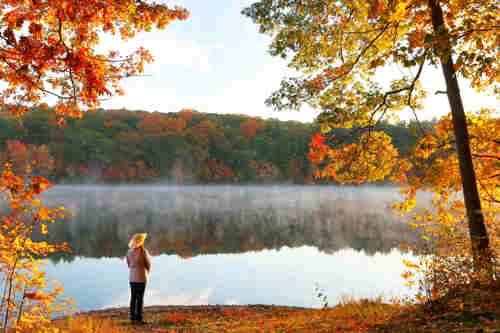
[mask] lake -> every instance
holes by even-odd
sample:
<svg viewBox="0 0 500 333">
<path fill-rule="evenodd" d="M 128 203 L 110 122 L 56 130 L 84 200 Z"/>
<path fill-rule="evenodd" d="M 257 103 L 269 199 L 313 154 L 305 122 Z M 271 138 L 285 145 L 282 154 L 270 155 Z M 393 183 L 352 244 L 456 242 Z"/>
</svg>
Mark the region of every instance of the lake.
<svg viewBox="0 0 500 333">
<path fill-rule="evenodd" d="M 130 235 L 137 232 L 148 232 L 147 247 L 153 255 L 153 271 L 147 289 L 145 300 L 146 305 L 256 304 L 270 304 L 320 308 L 321 303 L 314 293 L 316 285 L 324 290 L 330 304 L 335 304 L 345 296 L 357 298 L 383 296 L 387 298 L 411 294 L 400 275 L 403 270 L 402 258 L 412 256 L 397 249 L 401 241 L 415 242 L 416 236 L 409 229 L 405 221 L 391 210 L 390 205 L 400 198 L 396 188 L 371 186 L 355 187 L 278 185 L 272 186 L 56 186 L 43 197 L 48 205 L 63 205 L 73 214 L 64 221 L 51 225 L 51 241 L 68 241 L 73 253 L 52 256 L 47 264 L 48 276 L 62 282 L 65 287 L 65 296 L 73 298 L 81 311 L 128 305 L 128 270 L 124 260 Z"/>
</svg>

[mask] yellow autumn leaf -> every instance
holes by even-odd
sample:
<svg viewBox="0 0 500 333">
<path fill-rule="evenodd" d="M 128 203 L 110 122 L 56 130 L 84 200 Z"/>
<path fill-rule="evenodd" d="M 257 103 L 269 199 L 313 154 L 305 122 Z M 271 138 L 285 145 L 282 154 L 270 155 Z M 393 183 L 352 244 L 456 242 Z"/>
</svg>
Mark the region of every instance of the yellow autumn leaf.
<svg viewBox="0 0 500 333">
<path fill-rule="evenodd" d="M 421 268 L 418 265 L 408 260 L 404 259 L 403 258 L 403 263 L 406 267 L 410 269 L 418 270 Z"/>
<path fill-rule="evenodd" d="M 50 215 L 50 214 L 49 210 L 45 207 L 41 207 L 38 212 L 38 218 L 42 221 L 48 220 Z"/>
</svg>

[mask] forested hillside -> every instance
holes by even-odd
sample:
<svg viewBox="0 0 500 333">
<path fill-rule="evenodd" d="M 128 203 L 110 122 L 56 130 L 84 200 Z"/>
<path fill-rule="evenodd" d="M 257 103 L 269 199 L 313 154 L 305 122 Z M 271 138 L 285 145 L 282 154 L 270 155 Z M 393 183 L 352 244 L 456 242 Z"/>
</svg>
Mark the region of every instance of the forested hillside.
<svg viewBox="0 0 500 333">
<path fill-rule="evenodd" d="M 67 120 L 65 126 L 58 126 L 56 114 L 50 110 L 31 110 L 22 120 L 0 113 L 0 162 L 11 162 L 19 172 L 24 172 L 28 166 L 36 174 L 47 176 L 58 182 L 141 182 L 166 181 L 180 184 L 218 182 L 222 183 L 243 182 L 286 182 L 304 183 L 313 181 L 312 172 L 307 156 L 309 142 L 312 134 L 318 131 L 316 125 L 291 121 L 267 120 L 240 115 L 206 114 L 187 109 L 174 113 L 116 110 L 89 112 L 81 120 Z M 411 126 L 402 124 L 397 126 L 387 124 L 380 127 L 390 134 L 401 153 L 406 153 L 415 140 Z"/>
</svg>

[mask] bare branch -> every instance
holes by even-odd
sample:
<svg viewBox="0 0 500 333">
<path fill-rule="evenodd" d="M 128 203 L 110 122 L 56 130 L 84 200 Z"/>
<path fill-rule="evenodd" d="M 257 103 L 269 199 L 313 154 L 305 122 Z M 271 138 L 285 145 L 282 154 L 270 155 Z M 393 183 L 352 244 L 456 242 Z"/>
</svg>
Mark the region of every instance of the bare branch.
<svg viewBox="0 0 500 333">
<path fill-rule="evenodd" d="M 344 71 L 336 77 L 330 81 L 334 81 L 343 77 L 349 74 L 355 67 L 368 50 L 372 47 L 379 38 L 386 32 L 390 25 L 390 23 L 387 23 L 373 39 L 362 49 L 351 64 L 349 69 Z"/>
<path fill-rule="evenodd" d="M 416 74 L 412 81 L 408 95 L 407 102 L 407 104 L 411 109 L 422 135 L 425 135 L 425 131 L 418 117 L 415 107 L 412 105 L 411 100 L 415 87 L 416 83 L 420 77 L 423 70 L 423 69 L 428 51 L 428 49 L 427 48 L 422 56 L 422 60 L 420 64 Z"/>
<path fill-rule="evenodd" d="M 490 179 L 500 177 L 500 173 L 498 173 L 493 175 L 492 175 L 486 178 L 486 179 Z"/>
<path fill-rule="evenodd" d="M 498 31 L 500 30 L 500 26 L 490 26 L 492 27 L 488 27 L 479 29 L 472 29 L 464 32 L 460 34 L 457 34 L 453 32 L 450 32 L 450 36 L 452 36 L 455 38 L 460 39 L 477 32 L 483 32 Z"/>
<path fill-rule="evenodd" d="M 483 182 L 479 178 L 478 181 L 479 185 L 483 188 L 489 199 L 488 201 L 498 203 L 500 203 L 500 200 L 496 198 L 495 197 L 492 193 L 489 192 L 486 186 L 484 186 Z"/>
<path fill-rule="evenodd" d="M 500 160 L 500 156 L 484 154 L 472 154 L 473 157 L 488 159 L 495 159 Z"/>
</svg>

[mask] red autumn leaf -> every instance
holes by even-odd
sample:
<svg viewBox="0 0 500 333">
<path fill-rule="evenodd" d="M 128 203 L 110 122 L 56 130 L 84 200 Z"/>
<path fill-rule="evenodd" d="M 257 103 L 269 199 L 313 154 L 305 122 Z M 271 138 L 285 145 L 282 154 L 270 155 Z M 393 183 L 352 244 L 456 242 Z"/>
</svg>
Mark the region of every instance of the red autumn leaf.
<svg viewBox="0 0 500 333">
<path fill-rule="evenodd" d="M 311 139 L 310 147 L 314 149 L 319 149 L 323 148 L 325 144 L 324 143 L 326 139 L 327 138 L 319 133 L 317 133 L 313 135 Z"/>
</svg>

